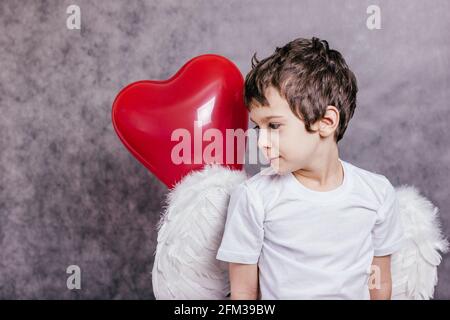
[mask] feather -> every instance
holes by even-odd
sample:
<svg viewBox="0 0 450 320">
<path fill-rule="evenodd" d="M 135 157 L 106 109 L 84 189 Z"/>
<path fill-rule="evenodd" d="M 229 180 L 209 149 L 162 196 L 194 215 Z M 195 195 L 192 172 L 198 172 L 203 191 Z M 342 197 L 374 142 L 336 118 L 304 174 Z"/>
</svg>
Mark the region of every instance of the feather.
<svg viewBox="0 0 450 320">
<path fill-rule="evenodd" d="M 247 179 L 245 171 L 236 171 L 217 165 L 207 165 L 203 170 L 191 172 L 168 193 L 163 213 L 157 225 L 157 246 L 154 253 L 154 263 L 152 271 L 152 282 L 155 299 L 217 299 L 226 300 L 230 291 L 227 266 L 228 264 L 215 258 L 223 233 L 230 194 L 235 186 Z M 396 189 L 401 220 L 405 231 L 406 241 L 401 249 L 394 253 L 391 260 L 392 286 L 392 299 L 429 299 L 433 297 L 435 287 L 438 281 L 437 268 L 441 261 L 441 254 L 449 251 L 449 243 L 442 234 L 438 216 L 438 209 L 412 186 L 401 186 Z"/>
<path fill-rule="evenodd" d="M 437 268 L 441 261 L 441 253 L 448 253 L 449 245 L 447 239 L 443 236 L 438 218 L 438 208 L 434 206 L 431 202 L 421 195 L 415 187 L 404 185 L 396 188 L 399 207 L 399 211 L 406 238 L 406 243 L 401 249 L 392 255 L 391 267 L 392 287 L 392 299 L 403 300 L 418 300 L 431 299 L 434 294 L 434 289 L 438 281 Z"/>
<path fill-rule="evenodd" d="M 247 179 L 245 171 L 232 170 L 223 166 L 213 164 L 205 166 L 203 170 L 192 172 L 186 176 L 169 191 L 164 209 L 156 228 L 158 232 L 152 275 L 152 284 L 155 298 L 160 300 L 185 299 L 215 299 L 226 300 L 230 289 L 228 275 L 228 264 L 215 258 L 222 237 L 225 224 L 229 198 L 235 186 Z"/>
</svg>

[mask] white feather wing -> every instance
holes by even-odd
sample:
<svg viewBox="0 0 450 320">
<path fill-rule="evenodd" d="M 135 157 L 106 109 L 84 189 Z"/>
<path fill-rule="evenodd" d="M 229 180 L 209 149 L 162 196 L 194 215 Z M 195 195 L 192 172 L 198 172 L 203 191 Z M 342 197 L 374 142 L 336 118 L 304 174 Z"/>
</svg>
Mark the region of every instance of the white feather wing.
<svg viewBox="0 0 450 320">
<path fill-rule="evenodd" d="M 429 299 L 433 297 L 435 287 L 438 281 L 437 268 L 441 261 L 441 256 L 440 252 L 444 253 L 448 251 L 449 244 L 442 234 L 438 217 L 438 208 L 424 197 L 420 195 L 416 188 L 409 186 L 396 187 L 400 214 L 407 240 L 402 249 L 392 255 L 392 263 L 391 267 L 392 277 L 392 299 L 400 300 L 411 299 Z"/>
<path fill-rule="evenodd" d="M 233 170 L 217 165 L 209 165 L 200 171 L 193 171 L 172 189 L 168 195 L 166 208 L 157 226 L 158 232 L 157 244 L 152 274 L 152 282 L 155 298 L 160 300 L 185 299 L 207 299 L 226 300 L 229 292 L 228 264 L 215 258 L 222 238 L 230 195 L 236 185 L 247 179 L 245 172 Z"/>
<path fill-rule="evenodd" d="M 234 187 L 247 178 L 244 171 L 232 171 L 222 166 L 206 166 L 204 170 L 193 172 L 187 176 L 168 194 L 167 205 L 158 225 L 158 240 L 152 273 L 153 288 L 156 299 L 226 299 L 230 289 L 228 276 L 227 263 L 215 259 L 224 228 L 229 197 Z M 392 299 L 429 299 L 433 297 L 435 285 L 437 284 L 437 268 L 441 261 L 441 253 L 448 252 L 449 244 L 442 234 L 438 217 L 438 209 L 412 186 L 396 187 L 401 218 L 407 239 L 404 247 L 392 255 Z"/>
</svg>

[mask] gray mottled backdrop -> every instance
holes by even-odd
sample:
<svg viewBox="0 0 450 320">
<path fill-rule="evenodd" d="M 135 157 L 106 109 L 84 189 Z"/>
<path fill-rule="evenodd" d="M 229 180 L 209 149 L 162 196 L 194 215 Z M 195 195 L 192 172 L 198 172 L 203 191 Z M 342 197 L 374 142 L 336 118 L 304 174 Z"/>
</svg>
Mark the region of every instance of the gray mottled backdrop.
<svg viewBox="0 0 450 320">
<path fill-rule="evenodd" d="M 360 90 L 357 111 L 341 144 L 341 157 L 363 168 L 386 175 L 394 185 L 413 184 L 440 208 L 445 234 L 450 232 L 449 193 L 450 152 L 448 132 L 449 108 L 450 3 L 446 0 L 427 2 L 419 0 L 389 1 L 166 1 L 85 1 L 23 1 L 1 0 L 0 9 L 0 298 L 23 299 L 152 299 L 151 271 L 156 241 L 155 225 L 159 218 L 166 188 L 126 151 L 113 130 L 111 119 L 111 105 L 116 94 L 125 84 L 142 79 L 167 79 L 191 57 L 205 53 L 221 54 L 234 61 L 245 75 L 250 69 L 250 59 L 255 50 L 261 58 L 294 38 L 316 36 L 329 40 L 330 46 L 341 51 L 358 77 Z M 447 255 L 440 268 L 436 299 L 450 299 L 450 259 Z M 82 271 L 82 289 L 70 291 L 66 286 L 66 267 L 72 264 L 79 265 Z M 66 7 L 75 3 L 81 7 L 81 31 L 66 29 Z M 381 7 L 382 30 L 369 30 L 366 26 L 367 8 L 372 3 Z M 250 175 L 258 170 L 247 165 Z"/>
</svg>

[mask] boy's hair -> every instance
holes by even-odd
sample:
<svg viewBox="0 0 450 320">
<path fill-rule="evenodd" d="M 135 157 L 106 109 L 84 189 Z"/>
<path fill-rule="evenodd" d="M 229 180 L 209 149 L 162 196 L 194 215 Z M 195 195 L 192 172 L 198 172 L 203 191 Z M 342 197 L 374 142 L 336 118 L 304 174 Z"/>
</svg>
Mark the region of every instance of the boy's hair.
<svg viewBox="0 0 450 320">
<path fill-rule="evenodd" d="M 256 57 L 256 51 L 252 58 L 252 70 L 246 75 L 244 90 L 244 102 L 250 112 L 255 99 L 262 106 L 270 105 L 265 96 L 265 90 L 270 86 L 276 88 L 281 96 L 286 99 L 293 113 L 305 123 L 305 127 L 308 132 L 313 132 L 311 125 L 324 116 L 328 105 L 333 105 L 339 110 L 340 120 L 334 136 L 337 143 L 342 138 L 349 122 L 353 115 L 356 105 L 357 84 L 355 75 L 349 68 L 341 54 L 335 50 L 329 49 L 327 41 L 312 37 L 312 39 L 298 38 L 275 50 L 272 55 L 260 61 Z"/>
</svg>

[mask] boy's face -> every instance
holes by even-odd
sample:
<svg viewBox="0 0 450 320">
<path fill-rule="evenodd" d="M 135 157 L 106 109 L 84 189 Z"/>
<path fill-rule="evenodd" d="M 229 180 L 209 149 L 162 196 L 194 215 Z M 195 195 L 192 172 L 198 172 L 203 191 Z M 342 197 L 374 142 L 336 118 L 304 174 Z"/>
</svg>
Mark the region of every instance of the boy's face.
<svg viewBox="0 0 450 320">
<path fill-rule="evenodd" d="M 303 168 L 309 164 L 319 146 L 320 136 L 317 132 L 312 133 L 307 132 L 303 121 L 296 117 L 291 110 L 287 101 L 279 95 L 278 91 L 271 86 L 266 89 L 266 98 L 269 103 L 269 107 L 253 106 L 250 112 L 250 119 L 259 127 L 258 138 L 258 146 L 267 159 L 274 170 L 279 174 L 283 174 L 295 171 Z M 268 119 L 271 115 L 273 118 Z M 314 124 L 310 127 L 314 128 Z"/>
</svg>

